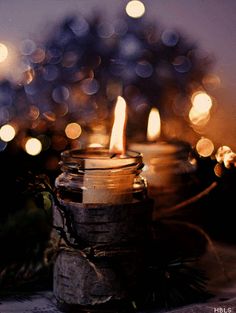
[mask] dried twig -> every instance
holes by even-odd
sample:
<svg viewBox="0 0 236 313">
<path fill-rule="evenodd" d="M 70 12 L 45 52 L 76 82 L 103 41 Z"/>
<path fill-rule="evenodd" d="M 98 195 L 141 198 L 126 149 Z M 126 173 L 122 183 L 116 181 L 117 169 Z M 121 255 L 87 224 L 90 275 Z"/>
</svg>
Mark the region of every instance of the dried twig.
<svg viewBox="0 0 236 313">
<path fill-rule="evenodd" d="M 174 213 L 179 210 L 188 206 L 189 205 L 194 203 L 206 196 L 213 190 L 218 186 L 217 182 L 213 182 L 212 184 L 202 191 L 196 195 L 186 200 L 181 202 L 174 206 L 167 208 L 166 208 L 155 213 L 155 219 L 159 219 L 166 218 L 173 215 L 173 213 Z"/>
</svg>

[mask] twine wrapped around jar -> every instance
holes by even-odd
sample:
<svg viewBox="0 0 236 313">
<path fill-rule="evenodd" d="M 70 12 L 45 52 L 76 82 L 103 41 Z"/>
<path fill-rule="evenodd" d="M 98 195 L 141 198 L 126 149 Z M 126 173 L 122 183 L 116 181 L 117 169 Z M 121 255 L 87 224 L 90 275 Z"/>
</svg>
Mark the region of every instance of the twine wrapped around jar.
<svg viewBox="0 0 236 313">
<path fill-rule="evenodd" d="M 56 260 L 54 270 L 54 294 L 59 302 L 70 305 L 94 306 L 113 301 L 122 301 L 131 297 L 141 288 L 140 283 L 145 271 L 145 245 L 149 237 L 152 201 L 147 197 L 146 182 L 140 175 L 142 166 L 142 158 L 140 154 L 127 151 L 128 156 L 119 159 L 112 156 L 104 149 L 87 149 L 85 150 L 75 150 L 67 151 L 62 154 L 62 160 L 61 164 L 62 172 L 56 179 L 56 184 L 58 205 L 54 206 L 54 224 L 56 228 L 63 230 L 66 240 L 62 240 L 61 248 Z"/>
</svg>

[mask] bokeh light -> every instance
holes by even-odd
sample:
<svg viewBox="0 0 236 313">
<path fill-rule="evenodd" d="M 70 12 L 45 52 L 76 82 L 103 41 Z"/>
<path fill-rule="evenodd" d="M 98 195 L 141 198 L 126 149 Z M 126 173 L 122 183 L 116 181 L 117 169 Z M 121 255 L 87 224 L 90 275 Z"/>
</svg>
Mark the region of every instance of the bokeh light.
<svg viewBox="0 0 236 313">
<path fill-rule="evenodd" d="M 29 67 L 26 71 L 22 73 L 22 83 L 28 85 L 26 84 L 30 84 L 33 80 L 35 76 L 35 73 L 33 69 Z"/>
<path fill-rule="evenodd" d="M 214 90 L 221 86 L 221 80 L 219 76 L 214 74 L 207 74 L 203 77 L 202 82 L 204 87 L 208 90 Z"/>
<path fill-rule="evenodd" d="M 142 62 L 138 62 L 138 64 L 136 66 L 135 71 L 137 75 L 143 78 L 147 78 L 151 76 L 153 72 L 153 68 L 151 64 L 149 62 L 145 61 L 140 61 Z"/>
<path fill-rule="evenodd" d="M 212 107 L 213 103 L 212 104 L 212 99 L 206 92 L 200 91 L 196 91 L 198 92 L 193 93 L 192 98 L 191 96 L 192 107 L 189 112 L 189 118 L 191 122 L 194 126 L 200 127 L 200 128 L 205 126 L 208 122 L 210 119 L 210 111 Z"/>
<path fill-rule="evenodd" d="M 148 141 L 153 141 L 157 140 L 160 135 L 161 129 L 161 121 L 159 112 L 157 108 L 152 108 L 152 109 L 149 114 L 147 132 L 147 137 Z"/>
<path fill-rule="evenodd" d="M 90 79 L 85 79 L 83 80 L 81 88 L 85 94 L 90 95 L 96 94 L 99 89 L 99 85 L 97 81 L 98 80 L 92 79 L 88 78 Z"/>
<path fill-rule="evenodd" d="M 235 168 L 236 164 L 236 155 L 232 150 L 231 152 L 226 154 L 224 157 L 224 164 L 226 168 L 231 168 L 229 167 L 234 166 Z"/>
<path fill-rule="evenodd" d="M 53 122 L 56 120 L 56 116 L 54 112 L 50 111 L 45 112 L 43 114 L 44 118 L 48 121 Z"/>
<path fill-rule="evenodd" d="M 224 162 L 225 155 L 232 152 L 231 148 L 225 145 L 220 147 L 219 147 L 215 156 L 216 156 L 216 158 L 217 162 L 221 163 Z"/>
<path fill-rule="evenodd" d="M 214 168 L 214 172 L 217 177 L 221 177 L 223 173 L 223 169 L 221 165 L 218 163 L 217 163 Z"/>
<path fill-rule="evenodd" d="M 230 168 L 232 166 L 236 167 L 236 153 L 233 152 L 230 147 L 226 146 L 221 146 L 220 149 L 219 147 L 215 156 L 217 161 L 220 163 L 224 163 L 224 164 L 226 168 Z"/>
<path fill-rule="evenodd" d="M 45 50 L 42 48 L 37 48 L 31 55 L 31 61 L 34 63 L 38 63 L 42 62 L 45 58 Z"/>
<path fill-rule="evenodd" d="M 20 50 L 23 55 L 31 55 L 36 49 L 36 45 L 34 41 L 30 39 L 26 39 L 21 42 Z"/>
<path fill-rule="evenodd" d="M 0 43 L 0 63 L 4 62 L 7 58 L 8 56 L 8 48 L 2 43 Z"/>
<path fill-rule="evenodd" d="M 128 15 L 129 16 L 133 18 L 139 18 L 144 15 L 145 11 L 145 7 L 143 3 L 141 1 L 135 0 L 129 1 L 126 7 L 126 12 Z"/>
<path fill-rule="evenodd" d="M 41 144 L 40 140 L 39 140 L 36 138 L 31 138 L 27 139 L 27 140 L 25 144 L 25 150 L 28 154 L 33 156 L 37 155 L 41 152 L 42 148 L 42 144 Z"/>
<path fill-rule="evenodd" d="M 191 68 L 191 66 L 192 66 L 190 61 L 189 58 L 188 58 L 184 56 L 177 56 L 172 63 L 174 67 L 177 72 L 182 73 L 188 72 Z"/>
<path fill-rule="evenodd" d="M 87 21 L 81 16 L 69 16 L 55 27 L 55 34 L 51 33 L 39 40 L 27 38 L 20 42 L 18 55 L 20 79 L 13 78 L 17 84 L 17 88 L 12 82 L 0 84 L 0 125 L 14 122 L 17 127 L 18 134 L 15 141 L 17 147 L 21 146 L 25 150 L 25 143 L 30 135 L 41 141 L 43 154 L 47 157 L 52 151 L 56 153 L 73 147 L 79 143 L 94 144 L 105 146 L 109 144 L 109 135 L 111 109 L 116 98 L 122 94 L 129 105 L 128 113 L 131 117 L 127 133 L 129 140 L 146 138 L 147 114 L 152 105 L 158 106 L 162 115 L 163 134 L 168 137 L 181 137 L 183 124 L 188 122 L 192 126 L 187 128 L 189 132 L 187 140 L 195 143 L 196 131 L 202 135 L 205 131 L 201 127 L 207 123 L 210 117 L 210 108 L 213 102 L 202 105 L 198 103 L 202 93 L 206 102 L 211 99 L 208 95 L 208 90 L 202 83 L 213 85 L 217 78 L 207 75 L 207 67 L 197 54 L 197 47 L 185 40 L 181 33 L 174 29 L 159 27 L 143 18 L 136 19 L 146 13 L 147 3 L 142 0 L 127 0 L 120 18 L 109 22 L 102 19 L 92 19 Z M 14 67 L 14 78 L 17 67 L 13 66 L 12 57 L 14 50 L 10 43 L 3 41 L 8 50 L 7 60 L 0 66 L 8 69 Z M 178 95 L 180 100 L 175 102 L 175 107 L 172 102 Z M 193 93 L 195 98 L 192 105 L 190 98 Z M 96 127 L 103 123 L 104 130 Z M 166 120 L 172 121 L 167 126 Z M 159 122 L 154 122 L 155 128 Z M 189 120 L 188 115 L 192 106 Z M 170 109 L 166 110 L 167 105 Z M 172 112 L 175 116 L 171 117 Z"/>
<path fill-rule="evenodd" d="M 75 139 L 79 137 L 81 135 L 82 131 L 81 126 L 77 123 L 70 123 L 66 126 L 65 130 L 66 136 L 71 139 Z"/>
<path fill-rule="evenodd" d="M 1 140 L 5 142 L 9 142 L 9 141 L 13 140 L 16 134 L 16 130 L 15 129 L 12 125 L 8 124 L 3 125 L 0 129 L 0 136 Z"/>
<path fill-rule="evenodd" d="M 161 39 L 164 45 L 169 46 L 167 47 L 172 47 L 176 45 L 177 44 L 179 40 L 179 36 L 177 32 L 174 30 L 166 29 L 166 31 L 165 29 L 161 35 Z"/>
<path fill-rule="evenodd" d="M 205 126 L 208 122 L 210 118 L 210 113 L 208 112 L 200 112 L 194 107 L 192 107 L 189 112 L 189 118 L 193 125 L 195 125 L 201 127 Z"/>
<path fill-rule="evenodd" d="M 39 108 L 33 105 L 32 104 L 29 108 L 29 113 L 28 111 L 27 117 L 28 119 L 34 121 L 32 120 L 37 120 L 37 117 L 38 119 L 40 113 Z"/>
<path fill-rule="evenodd" d="M 68 88 L 64 86 L 57 86 L 57 87 L 53 89 L 52 93 L 52 97 L 54 101 L 58 103 L 64 102 L 69 99 L 70 93 Z"/>
<path fill-rule="evenodd" d="M 211 109 L 212 105 L 212 100 L 210 96 L 207 93 L 203 92 L 199 91 L 201 92 L 197 92 L 192 95 L 191 99 L 193 107 L 200 113 L 208 112 Z"/>
<path fill-rule="evenodd" d="M 104 23 L 101 23 L 98 27 L 98 33 L 99 37 L 104 38 L 109 38 L 113 35 L 114 31 L 114 27 L 111 23 L 107 23 L 108 22 Z"/>
<path fill-rule="evenodd" d="M 212 141 L 210 139 L 206 138 L 202 138 L 197 142 L 196 146 L 196 149 L 199 155 L 203 157 L 207 157 L 211 156 L 214 150 L 214 145 Z"/>
</svg>

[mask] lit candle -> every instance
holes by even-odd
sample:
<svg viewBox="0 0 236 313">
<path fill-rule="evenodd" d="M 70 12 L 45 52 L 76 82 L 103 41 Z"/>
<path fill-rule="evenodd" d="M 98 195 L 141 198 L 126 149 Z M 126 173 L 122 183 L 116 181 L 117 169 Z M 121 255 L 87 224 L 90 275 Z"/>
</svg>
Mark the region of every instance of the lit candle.
<svg viewBox="0 0 236 313">
<path fill-rule="evenodd" d="M 155 108 L 153 108 L 149 115 L 147 131 L 147 142 L 135 143 L 130 144 L 129 148 L 135 151 L 139 151 L 143 154 L 144 166 L 142 175 L 147 179 L 149 196 L 155 200 L 155 207 L 158 208 L 168 207 L 177 203 L 183 196 L 183 190 L 180 189 L 186 177 L 196 170 L 195 160 L 190 157 L 191 148 L 188 143 L 181 141 L 166 141 L 160 140 L 161 128 L 161 121 L 159 111 Z"/>
<path fill-rule="evenodd" d="M 133 197 L 134 186 L 135 171 L 131 171 L 130 167 L 136 164 L 135 167 L 139 168 L 142 164 L 142 159 L 141 154 L 129 151 L 125 152 L 125 135 L 124 137 L 126 122 L 126 105 L 125 101 L 122 97 L 118 97 L 115 109 L 115 113 L 110 142 L 109 150 L 104 148 L 88 148 L 84 150 L 69 150 L 62 153 L 62 160 L 64 163 L 64 167 L 72 167 L 80 173 L 80 175 L 76 177 L 72 176 L 67 183 L 72 184 L 74 179 L 76 181 L 73 185 L 81 185 L 80 194 L 81 202 L 85 204 L 94 203 L 126 203 L 131 201 Z M 60 189 L 61 183 L 64 187 L 66 174 L 64 172 L 56 181 L 56 186 Z M 75 191 L 78 195 L 78 190 Z"/>
<path fill-rule="evenodd" d="M 124 137 L 126 122 L 126 103 L 124 99 L 119 96 L 116 103 L 114 115 L 114 121 L 111 136 L 109 150 L 103 150 L 103 154 L 99 149 L 99 155 L 95 153 L 86 160 L 85 165 L 86 169 L 96 169 L 97 173 L 94 174 L 99 176 L 101 183 L 99 183 L 95 177 L 89 177 L 85 173 L 84 180 L 83 203 L 122 203 L 132 201 L 132 194 L 134 175 L 117 175 L 117 172 L 114 172 L 114 167 L 119 168 L 128 165 L 132 162 L 132 155 L 125 155 L 125 142 Z M 113 187 L 109 186 L 113 180 Z"/>
<path fill-rule="evenodd" d="M 115 116 L 109 149 L 101 148 L 87 148 L 83 150 L 70 150 L 63 152 L 61 166 L 62 172 L 56 179 L 57 198 L 60 205 L 54 209 L 54 225 L 59 229 L 63 229 L 67 236 L 67 243 L 69 250 L 62 247 L 56 259 L 54 270 L 54 293 L 56 298 L 65 304 L 72 305 L 88 306 L 107 303 L 111 301 L 126 300 L 132 294 L 133 288 L 138 289 L 135 283 L 144 267 L 144 246 L 149 237 L 148 225 L 152 203 L 147 197 L 146 184 L 140 173 L 143 165 L 141 153 L 125 151 L 124 134 L 126 119 L 126 103 L 122 97 L 118 97 L 115 110 Z M 77 239 L 85 245 L 83 248 L 73 248 Z M 117 273 L 117 264 L 122 274 L 121 278 Z M 85 251 L 90 251 L 88 256 Z M 131 267 L 132 271 L 126 270 Z"/>
</svg>

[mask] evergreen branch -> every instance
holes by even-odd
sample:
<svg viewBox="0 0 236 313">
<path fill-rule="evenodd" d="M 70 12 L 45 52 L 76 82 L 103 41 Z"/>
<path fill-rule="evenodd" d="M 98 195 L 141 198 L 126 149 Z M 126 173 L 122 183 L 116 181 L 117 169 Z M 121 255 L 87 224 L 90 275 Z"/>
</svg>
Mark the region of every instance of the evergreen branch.
<svg viewBox="0 0 236 313">
<path fill-rule="evenodd" d="M 208 234 L 199 226 L 195 224 L 190 223 L 185 221 L 167 220 L 167 223 L 171 224 L 182 225 L 195 230 L 202 235 L 206 240 L 209 245 L 210 248 L 222 272 L 226 279 L 226 280 L 230 281 L 230 277 L 229 277 L 224 265 L 224 264 L 213 242 Z"/>
</svg>

